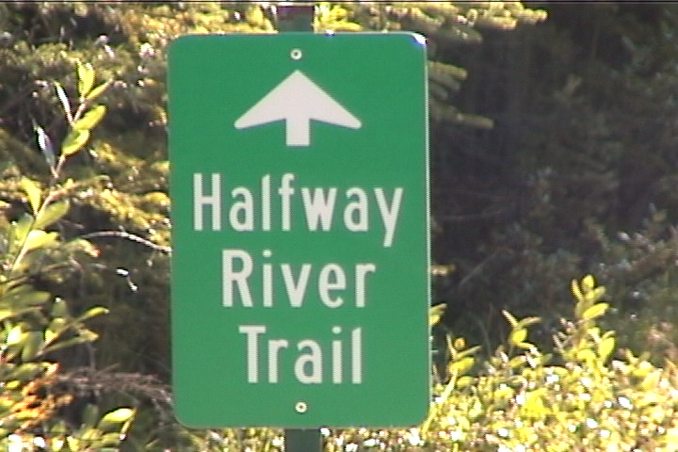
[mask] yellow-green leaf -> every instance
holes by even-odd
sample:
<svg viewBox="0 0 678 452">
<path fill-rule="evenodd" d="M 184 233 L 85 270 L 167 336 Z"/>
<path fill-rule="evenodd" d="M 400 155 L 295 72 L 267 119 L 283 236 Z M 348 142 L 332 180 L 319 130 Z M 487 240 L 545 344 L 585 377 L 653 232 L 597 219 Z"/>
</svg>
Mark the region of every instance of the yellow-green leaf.
<svg viewBox="0 0 678 452">
<path fill-rule="evenodd" d="M 129 408 L 119 408 L 108 413 L 103 416 L 100 422 L 121 423 L 126 422 L 131 419 L 134 415 L 134 410 Z"/>
<path fill-rule="evenodd" d="M 41 230 L 31 230 L 26 240 L 25 245 L 25 250 L 31 250 L 47 246 L 53 244 L 58 236 L 58 232 L 51 232 L 47 233 Z"/>
<path fill-rule="evenodd" d="M 80 97 L 83 98 L 90 92 L 93 86 L 94 82 L 95 73 L 93 68 L 90 63 L 82 63 L 78 61 L 77 64 L 78 90 Z"/>
<path fill-rule="evenodd" d="M 577 360 L 585 362 L 594 362 L 597 358 L 595 354 L 592 350 L 588 349 L 582 349 L 577 351 L 576 356 Z"/>
<path fill-rule="evenodd" d="M 604 315 L 606 311 L 609 307 L 609 303 L 597 303 L 589 308 L 583 313 L 581 318 L 584 320 L 590 320 Z"/>
<path fill-rule="evenodd" d="M 45 207 L 36 219 L 34 226 L 35 229 L 43 229 L 61 219 L 69 210 L 69 200 L 63 200 L 49 204 L 46 208 Z"/>
<path fill-rule="evenodd" d="M 41 191 L 37 184 L 31 179 L 23 177 L 20 183 L 22 188 L 26 194 L 33 213 L 37 212 L 40 206 L 41 200 Z"/>
<path fill-rule="evenodd" d="M 595 281 L 593 276 L 589 274 L 585 276 L 582 280 L 581 285 L 585 292 L 589 292 L 594 289 L 595 285 Z"/>
<path fill-rule="evenodd" d="M 459 376 L 464 374 L 470 370 L 474 364 L 475 361 L 473 357 L 468 356 L 456 361 L 452 362 L 449 366 L 449 370 L 451 374 Z"/>
<path fill-rule="evenodd" d="M 77 319 L 79 321 L 83 321 L 93 317 L 109 313 L 109 309 L 100 306 L 96 306 L 89 309 Z"/>
<path fill-rule="evenodd" d="M 456 388 L 461 389 L 469 386 L 474 383 L 473 382 L 473 378 L 469 376 L 461 376 L 456 382 Z"/>
<path fill-rule="evenodd" d="M 445 310 L 446 306 L 444 303 L 442 303 L 429 308 L 429 325 L 433 326 L 439 322 Z"/>
<path fill-rule="evenodd" d="M 512 314 L 505 310 L 502 310 L 502 313 L 509 323 L 512 328 L 514 328 L 516 327 L 518 323 L 516 319 Z"/>
<path fill-rule="evenodd" d="M 73 129 L 78 130 L 90 130 L 94 128 L 101 120 L 104 116 L 106 112 L 106 107 L 103 105 L 96 105 L 87 112 L 83 117 L 76 121 L 73 125 Z"/>
<path fill-rule="evenodd" d="M 64 141 L 62 148 L 62 156 L 69 156 L 77 152 L 82 149 L 87 142 L 90 136 L 90 130 L 83 130 L 73 129 L 68 135 Z"/>
<path fill-rule="evenodd" d="M 93 89 L 86 95 L 85 100 L 90 101 L 94 100 L 102 94 L 111 85 L 113 81 L 109 80 L 99 85 Z"/>
<path fill-rule="evenodd" d="M 9 332 L 7 335 L 6 340 L 6 345 L 10 346 L 13 345 L 20 343 L 22 335 L 22 329 L 20 325 L 15 325 Z"/>
<path fill-rule="evenodd" d="M 605 293 L 605 288 L 606 287 L 600 286 L 586 293 L 585 298 L 590 304 L 596 303 Z"/>
<path fill-rule="evenodd" d="M 516 345 L 516 346 L 522 343 L 526 340 L 527 336 L 527 330 L 523 328 L 522 328 L 512 331 L 512 332 L 510 336 L 510 340 L 511 344 Z"/>
<path fill-rule="evenodd" d="M 613 336 L 609 336 L 601 340 L 601 341 L 598 345 L 598 354 L 603 361 L 607 360 L 610 355 L 614 349 L 615 345 L 615 339 Z"/>
<path fill-rule="evenodd" d="M 571 283 L 571 291 L 575 298 L 580 302 L 584 300 L 584 297 L 579 286 L 578 281 L 573 279 Z"/>
<path fill-rule="evenodd" d="M 23 348 L 21 353 L 21 357 L 24 362 L 33 360 L 38 354 L 44 342 L 43 335 L 40 331 L 30 331 L 25 334 L 23 338 Z"/>
<path fill-rule="evenodd" d="M 528 317 L 521 319 L 517 324 L 517 326 L 519 326 L 523 328 L 528 326 L 534 324 L 541 322 L 541 318 L 537 317 Z"/>
<path fill-rule="evenodd" d="M 72 113 L 69 101 L 67 96 L 62 86 L 59 82 L 53 82 L 58 97 L 69 121 L 71 121 Z"/>
</svg>

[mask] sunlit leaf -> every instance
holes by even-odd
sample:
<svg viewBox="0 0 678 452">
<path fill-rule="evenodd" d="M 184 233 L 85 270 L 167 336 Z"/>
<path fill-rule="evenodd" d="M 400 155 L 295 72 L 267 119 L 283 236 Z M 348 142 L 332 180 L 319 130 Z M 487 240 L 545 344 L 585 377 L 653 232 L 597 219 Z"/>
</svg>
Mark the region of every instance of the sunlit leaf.
<svg viewBox="0 0 678 452">
<path fill-rule="evenodd" d="M 612 336 L 602 339 L 598 346 L 598 354 L 600 358 L 604 361 L 608 359 L 614 349 L 615 345 L 615 338 Z"/>
<path fill-rule="evenodd" d="M 517 322 L 517 326 L 523 328 L 528 326 L 534 324 L 541 322 L 541 318 L 537 317 L 526 317 Z"/>
<path fill-rule="evenodd" d="M 89 309 L 83 314 L 77 318 L 77 321 L 84 321 L 93 317 L 95 317 L 101 315 L 107 314 L 109 313 L 109 309 L 100 306 L 96 306 Z"/>
<path fill-rule="evenodd" d="M 98 97 L 112 84 L 112 80 L 109 80 L 99 85 L 93 89 L 87 94 L 85 98 L 87 101 L 91 101 L 96 99 Z"/>
<path fill-rule="evenodd" d="M 10 330 L 6 338 L 6 345 L 10 346 L 18 344 L 21 342 L 23 332 L 20 325 L 14 325 Z"/>
<path fill-rule="evenodd" d="M 11 253 L 18 251 L 22 247 L 27 236 L 32 227 L 33 221 L 33 216 L 26 213 L 16 222 L 12 223 L 8 240 L 8 251 Z"/>
<path fill-rule="evenodd" d="M 429 308 L 429 325 L 433 325 L 437 324 L 440 320 L 446 308 L 446 304 L 442 303 Z"/>
<path fill-rule="evenodd" d="M 59 335 L 63 333 L 67 324 L 67 320 L 61 317 L 57 317 L 52 320 L 45 331 L 45 342 L 49 344 L 55 340 Z"/>
<path fill-rule="evenodd" d="M 92 342 L 98 338 L 97 334 L 88 330 L 87 333 L 83 335 L 82 332 L 80 336 L 56 342 L 52 344 L 48 347 L 46 347 L 45 352 L 51 352 L 65 348 L 71 347 L 77 345 Z"/>
<path fill-rule="evenodd" d="M 604 296 L 606 290 L 604 286 L 599 286 L 585 294 L 585 299 L 591 304 L 595 303 L 599 300 Z"/>
<path fill-rule="evenodd" d="M 589 274 L 585 276 L 582 280 L 581 284 L 582 290 L 583 288 L 585 292 L 589 292 L 595 288 L 595 280 L 593 276 Z"/>
<path fill-rule="evenodd" d="M 61 84 L 55 81 L 54 83 L 55 89 L 57 93 L 57 96 L 67 117 L 69 121 L 72 119 L 72 112 L 69 100 Z"/>
<path fill-rule="evenodd" d="M 573 279 L 571 282 L 571 291 L 574 297 L 579 301 L 583 301 L 584 297 L 579 286 L 578 281 Z"/>
<path fill-rule="evenodd" d="M 584 320 L 590 320 L 601 316 L 605 314 L 605 313 L 609 307 L 609 303 L 597 303 L 589 308 L 582 314 L 581 318 Z"/>
<path fill-rule="evenodd" d="M 41 191 L 36 182 L 29 178 L 23 177 L 20 182 L 22 188 L 26 194 L 28 198 L 29 204 L 33 213 L 37 212 L 40 206 L 41 202 Z"/>
<path fill-rule="evenodd" d="M 55 244 L 58 236 L 58 232 L 45 232 L 41 230 L 31 230 L 26 240 L 25 245 L 25 250 L 31 250 Z"/>
<path fill-rule="evenodd" d="M 515 330 L 510 334 L 510 340 L 511 344 L 516 345 L 523 343 L 526 339 L 528 333 L 526 329 L 522 328 Z"/>
<path fill-rule="evenodd" d="M 73 125 L 73 129 L 78 130 L 90 130 L 94 128 L 101 120 L 104 116 L 106 112 L 106 107 L 103 105 L 96 105 L 86 113 L 83 117 L 76 121 Z"/>
<path fill-rule="evenodd" d="M 36 124 L 33 125 L 35 131 L 38 145 L 49 166 L 53 170 L 56 164 L 56 159 L 53 145 L 51 140 L 43 128 Z"/>
<path fill-rule="evenodd" d="M 22 339 L 23 341 L 23 348 L 21 354 L 21 358 L 24 362 L 33 360 L 37 355 L 39 353 L 44 342 L 43 334 L 39 331 L 32 331 L 25 333 Z"/>
<path fill-rule="evenodd" d="M 119 408 L 104 415 L 100 422 L 121 423 L 125 422 L 129 420 L 134 416 L 135 412 L 133 409 L 127 408 Z"/>
<path fill-rule="evenodd" d="M 35 229 L 43 229 L 46 227 L 51 225 L 62 218 L 69 210 L 70 204 L 68 200 L 61 200 L 63 201 L 54 202 L 48 205 L 40 214 L 36 219 L 34 226 Z"/>
<path fill-rule="evenodd" d="M 94 83 L 95 73 L 94 69 L 90 63 L 82 63 L 78 61 L 77 64 L 78 88 L 79 96 L 83 98 L 91 91 Z"/>
<path fill-rule="evenodd" d="M 472 357 L 468 356 L 458 360 L 450 363 L 449 368 L 450 373 L 454 375 L 462 375 L 469 371 L 473 366 L 476 360 Z"/>
<path fill-rule="evenodd" d="M 518 323 L 515 317 L 509 312 L 505 310 L 502 310 L 501 312 L 507 320 L 512 328 L 514 328 L 516 327 Z"/>
<path fill-rule="evenodd" d="M 82 149 L 87 142 L 90 136 L 90 130 L 73 129 L 66 137 L 62 146 L 62 155 L 67 156 L 71 155 L 77 152 Z"/>
<path fill-rule="evenodd" d="M 576 355 L 576 359 L 583 362 L 592 362 L 596 361 L 597 357 L 593 351 L 589 349 L 582 349 L 577 351 Z"/>
</svg>

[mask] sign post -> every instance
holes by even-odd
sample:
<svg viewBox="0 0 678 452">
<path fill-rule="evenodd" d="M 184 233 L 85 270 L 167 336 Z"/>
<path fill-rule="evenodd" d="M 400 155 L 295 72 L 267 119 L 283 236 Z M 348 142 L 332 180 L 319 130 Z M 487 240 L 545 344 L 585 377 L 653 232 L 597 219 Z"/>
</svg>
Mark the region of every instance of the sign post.
<svg viewBox="0 0 678 452">
<path fill-rule="evenodd" d="M 305 31 L 312 32 L 315 9 L 315 4 L 295 5 L 278 5 L 276 11 L 276 26 L 277 30 L 282 32 L 289 31 L 303 32 Z M 284 450 L 287 452 L 307 451 L 308 452 L 320 452 L 322 449 L 322 439 L 320 429 L 285 429 L 284 434 Z"/>
<path fill-rule="evenodd" d="M 429 352 L 428 348 L 429 262 L 426 53 L 422 37 L 405 33 L 289 34 L 270 35 L 209 35 L 181 37 L 171 45 L 169 69 L 171 184 L 173 232 L 172 292 L 173 380 L 177 417 L 190 427 L 266 426 L 293 429 L 363 426 L 383 427 L 416 425 L 425 417 L 429 402 Z"/>
</svg>

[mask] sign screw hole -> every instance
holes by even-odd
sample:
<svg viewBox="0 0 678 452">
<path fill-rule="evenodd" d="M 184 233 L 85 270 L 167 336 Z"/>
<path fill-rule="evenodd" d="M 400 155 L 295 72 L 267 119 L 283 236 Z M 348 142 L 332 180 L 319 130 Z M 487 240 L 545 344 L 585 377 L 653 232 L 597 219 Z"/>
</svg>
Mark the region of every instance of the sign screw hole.
<svg viewBox="0 0 678 452">
<path fill-rule="evenodd" d="M 304 402 L 302 401 L 300 401 L 296 403 L 295 407 L 295 411 L 301 414 L 305 413 L 308 409 L 308 405 Z"/>
<path fill-rule="evenodd" d="M 291 50 L 290 55 L 291 58 L 296 61 L 300 60 L 303 56 L 303 52 L 299 49 L 297 48 Z"/>
</svg>

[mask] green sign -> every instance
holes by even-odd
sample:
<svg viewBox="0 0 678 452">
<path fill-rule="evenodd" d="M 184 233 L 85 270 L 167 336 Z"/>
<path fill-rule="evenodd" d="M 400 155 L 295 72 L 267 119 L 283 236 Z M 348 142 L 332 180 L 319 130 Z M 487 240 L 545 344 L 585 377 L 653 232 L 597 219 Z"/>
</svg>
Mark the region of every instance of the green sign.
<svg viewBox="0 0 678 452">
<path fill-rule="evenodd" d="M 172 43 L 168 62 L 173 239 L 172 284 L 173 380 L 177 416 L 184 424 L 196 427 L 261 426 L 296 428 L 415 425 L 423 420 L 429 405 L 429 212 L 428 208 L 426 48 L 422 37 L 410 33 L 333 34 L 292 33 L 273 35 L 199 35 L 183 37 Z"/>
</svg>

